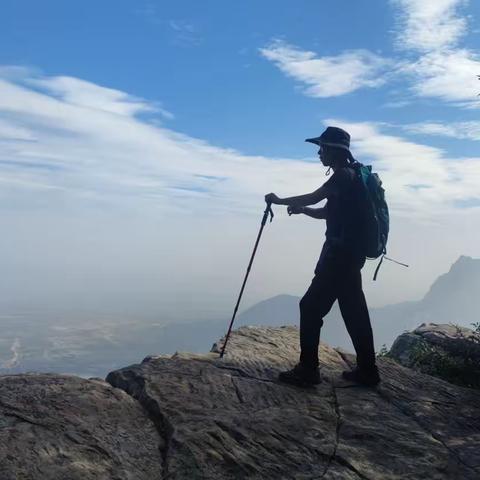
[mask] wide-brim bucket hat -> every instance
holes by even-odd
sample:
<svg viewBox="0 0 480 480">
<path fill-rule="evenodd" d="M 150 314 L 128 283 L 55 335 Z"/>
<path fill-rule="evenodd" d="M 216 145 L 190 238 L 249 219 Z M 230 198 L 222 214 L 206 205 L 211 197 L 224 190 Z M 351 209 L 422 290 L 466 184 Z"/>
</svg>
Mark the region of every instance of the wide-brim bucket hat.
<svg viewBox="0 0 480 480">
<path fill-rule="evenodd" d="M 340 148 L 345 150 L 350 151 L 350 135 L 344 130 L 338 127 L 328 126 L 324 132 L 318 137 L 312 138 L 307 138 L 305 141 L 321 146 L 330 146 Z"/>
</svg>

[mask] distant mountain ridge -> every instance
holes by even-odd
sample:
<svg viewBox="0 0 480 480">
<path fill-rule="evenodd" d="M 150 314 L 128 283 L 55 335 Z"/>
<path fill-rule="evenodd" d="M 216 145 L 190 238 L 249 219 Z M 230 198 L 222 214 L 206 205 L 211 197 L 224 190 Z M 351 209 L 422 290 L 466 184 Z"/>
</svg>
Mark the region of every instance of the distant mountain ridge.
<svg viewBox="0 0 480 480">
<path fill-rule="evenodd" d="M 431 312 L 440 317 L 436 323 L 445 323 L 447 317 L 453 322 L 461 323 L 464 321 L 472 322 L 480 320 L 478 315 L 480 303 L 478 297 L 480 290 L 480 259 L 475 259 L 465 256 L 461 256 L 452 266 L 448 272 L 440 276 L 432 285 L 430 289 L 421 302 L 422 308 Z"/>
<path fill-rule="evenodd" d="M 397 336 L 407 330 L 413 329 L 422 323 L 455 323 L 470 328 L 472 323 L 480 321 L 480 295 L 480 260 L 461 255 L 451 267 L 449 271 L 436 279 L 422 300 L 406 302 L 370 309 L 375 341 L 377 351 L 383 344 L 390 346 Z M 239 325 L 257 325 L 276 326 L 284 324 L 299 324 L 299 297 L 288 295 L 279 295 L 255 304 L 238 317 Z M 343 322 L 337 302 L 330 313 L 326 316 L 322 333 L 322 341 L 352 351 L 353 347 Z"/>
<path fill-rule="evenodd" d="M 264 326 L 283 325 L 287 325 L 292 324 L 292 318 L 297 318 L 299 308 L 298 303 L 301 297 L 285 294 L 281 294 L 262 301 L 252 306 L 241 313 L 235 323 L 239 326 L 250 325 L 257 325 L 262 318 L 265 322 Z"/>
</svg>

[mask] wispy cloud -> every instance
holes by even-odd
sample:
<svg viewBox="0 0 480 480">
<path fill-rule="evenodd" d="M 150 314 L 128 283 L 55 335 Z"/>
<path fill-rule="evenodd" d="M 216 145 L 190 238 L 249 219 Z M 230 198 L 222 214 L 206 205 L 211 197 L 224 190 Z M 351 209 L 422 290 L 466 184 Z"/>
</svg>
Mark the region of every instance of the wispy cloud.
<svg viewBox="0 0 480 480">
<path fill-rule="evenodd" d="M 468 5 L 468 0 L 391 0 L 396 18 L 395 42 L 401 53 L 395 58 L 385 58 L 363 49 L 345 51 L 335 56 L 323 56 L 317 53 L 299 48 L 284 41 L 276 40 L 260 50 L 261 55 L 271 61 L 286 75 L 300 82 L 306 95 L 319 98 L 340 96 L 365 88 L 376 88 L 387 85 L 392 79 L 407 81 L 406 89 L 416 97 L 425 97 L 436 98 L 457 107 L 466 108 L 480 108 L 480 100 L 477 95 L 479 88 L 477 77 L 480 71 L 480 56 L 472 50 L 459 47 L 459 43 L 468 31 L 468 17 L 462 14 L 462 7 Z M 399 98 L 394 102 L 388 103 L 384 106 L 396 107 L 405 105 L 404 98 Z"/>
<path fill-rule="evenodd" d="M 142 100 L 115 89 L 107 88 L 81 79 L 65 76 L 58 76 L 47 78 L 28 78 L 27 83 L 42 90 L 63 101 L 68 104 L 122 115 L 131 116 L 144 112 L 154 112 L 156 108 Z"/>
<path fill-rule="evenodd" d="M 478 97 L 479 83 L 477 77 L 480 67 L 480 56 L 469 50 L 458 49 L 449 51 L 432 52 L 424 55 L 414 62 L 403 68 L 403 72 L 411 77 L 413 81 L 412 90 L 417 96 L 438 98 L 455 106 L 466 108 L 480 108 L 480 101 Z"/>
<path fill-rule="evenodd" d="M 462 13 L 462 7 L 468 6 L 469 0 L 390 0 L 396 8 L 397 21 L 396 38 L 396 45 L 404 50 L 417 52 L 421 55 L 416 60 L 404 62 L 399 71 L 407 75 L 412 82 L 411 90 L 416 96 L 437 98 L 462 108 L 480 108 L 480 102 L 477 97 L 478 89 L 477 75 L 480 70 L 480 56 L 471 50 L 459 47 L 459 42 L 468 32 L 468 17 Z"/>
<path fill-rule="evenodd" d="M 301 50 L 297 47 L 276 39 L 270 45 L 260 49 L 260 53 L 266 58 L 271 61 L 284 73 L 305 85 L 304 93 L 309 96 L 316 97 L 333 97 L 350 93 L 362 88 L 373 88 L 383 85 L 386 81 L 387 68 L 391 65 L 390 61 L 366 50 L 354 50 L 344 52 L 337 56 L 318 57 L 314 52 Z"/>
<path fill-rule="evenodd" d="M 392 4 L 398 8 L 396 35 L 396 45 L 402 49 L 424 52 L 454 47 L 467 32 L 468 23 L 467 18 L 459 15 L 460 8 L 468 4 L 468 0 L 391 0 Z"/>
<path fill-rule="evenodd" d="M 172 44 L 181 47 L 195 47 L 203 44 L 203 37 L 197 24 L 191 20 L 183 18 L 177 18 L 173 19 L 165 18 L 161 10 L 154 2 L 148 1 L 141 7 L 136 9 L 135 13 L 145 18 L 149 23 L 161 27 L 167 34 Z"/>
<path fill-rule="evenodd" d="M 91 92 L 105 94 L 104 88 L 88 84 L 89 95 L 84 96 L 85 82 L 75 79 L 68 81 L 68 95 L 64 82 L 59 89 L 56 77 L 27 78 L 18 81 L 0 80 L 0 181 L 3 186 L 2 196 L 10 195 L 8 203 L 23 202 L 27 196 L 58 205 L 60 198 L 75 198 L 79 202 L 101 199 L 147 205 L 159 211 L 208 212 L 238 211 L 246 213 L 257 210 L 266 192 L 273 189 L 283 195 L 293 195 L 315 189 L 324 179 L 317 163 L 244 155 L 236 151 L 217 147 L 200 140 L 148 123 L 137 116 L 143 108 L 129 108 L 130 95 L 106 92 L 105 101 L 92 102 Z M 462 200 L 479 198 L 480 158 L 449 158 L 442 150 L 384 134 L 381 125 L 369 123 L 351 123 L 329 118 L 325 123 L 343 126 L 352 134 L 354 151 L 363 159 L 373 162 L 387 184 L 393 213 L 427 217 L 455 209 Z M 411 185 L 424 185 L 430 188 L 411 189 Z"/>
<path fill-rule="evenodd" d="M 173 34 L 173 39 L 176 44 L 180 46 L 199 46 L 203 41 L 202 37 L 197 26 L 196 26 L 190 21 L 183 19 L 170 19 L 168 23 Z"/>
<path fill-rule="evenodd" d="M 107 89 L 76 79 L 59 82 L 57 77 L 26 78 L 14 82 L 8 79 L 0 80 L 0 160 L 9 161 L 0 170 L 0 180 L 6 187 L 19 188 L 56 189 L 71 195 L 91 195 L 99 197 L 136 198 L 140 201 L 154 200 L 155 204 L 166 209 L 172 204 L 177 208 L 195 209 L 208 205 L 212 208 L 224 208 L 228 205 L 248 210 L 248 206 L 262 198 L 269 182 L 287 185 L 282 169 L 295 163 L 286 159 L 275 161 L 261 156 L 245 156 L 235 151 L 216 147 L 199 140 L 141 120 L 137 115 L 151 108 L 144 102 L 133 102 L 128 94 Z M 298 182 L 314 173 L 313 165 L 305 165 L 297 175 Z M 25 164 L 62 167 L 62 171 L 26 168 Z M 202 198 L 202 202 L 188 203 L 188 195 Z"/>
<path fill-rule="evenodd" d="M 424 134 L 429 135 L 451 137 L 451 138 L 480 141 L 480 121 L 469 121 L 467 122 L 453 122 L 449 123 L 429 122 L 416 123 L 400 126 L 406 131 L 416 134 Z"/>
<path fill-rule="evenodd" d="M 14 140 L 33 141 L 35 138 L 32 132 L 26 128 L 20 125 L 12 125 L 11 122 L 8 122 L 0 118 L 0 137 L 3 141 Z"/>
<path fill-rule="evenodd" d="M 370 159 L 383 178 L 391 201 L 398 214 L 402 214 L 407 217 L 418 216 L 429 218 L 439 217 L 459 207 L 462 200 L 469 199 L 480 199 L 478 187 L 480 180 L 480 157 L 460 158 L 451 158 L 441 149 L 426 145 L 415 143 L 399 136 L 394 136 L 383 133 L 378 125 L 366 122 L 362 123 L 352 123 L 330 118 L 326 123 L 339 125 L 349 131 L 355 140 L 353 147 L 360 159 Z M 422 187 L 411 190 L 412 185 Z"/>
<path fill-rule="evenodd" d="M 381 106 L 384 108 L 402 108 L 408 106 L 412 104 L 412 100 L 391 100 L 393 101 L 388 101 Z"/>
</svg>

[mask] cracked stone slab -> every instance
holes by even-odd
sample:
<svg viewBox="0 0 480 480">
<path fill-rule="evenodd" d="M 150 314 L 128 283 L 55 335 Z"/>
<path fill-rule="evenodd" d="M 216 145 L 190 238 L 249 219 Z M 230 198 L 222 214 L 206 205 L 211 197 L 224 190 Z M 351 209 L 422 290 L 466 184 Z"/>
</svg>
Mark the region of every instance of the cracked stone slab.
<svg viewBox="0 0 480 480">
<path fill-rule="evenodd" d="M 139 403 L 124 392 L 113 388 L 104 381 L 88 380 L 69 375 L 47 374 L 20 374 L 0 377 L 0 479 L 5 480 L 85 480 L 102 479 L 106 480 L 159 479 L 162 471 L 161 440 L 155 426 Z"/>
<path fill-rule="evenodd" d="M 480 478 L 480 428 L 478 416 L 480 409 L 480 393 L 451 385 L 438 379 L 409 370 L 388 359 L 380 359 L 379 366 L 383 381 L 376 389 L 363 388 L 341 380 L 341 371 L 354 363 L 354 357 L 321 344 L 320 353 L 323 383 L 313 389 L 301 389 L 276 382 L 279 371 L 293 366 L 298 358 L 298 329 L 291 327 L 273 328 L 243 327 L 233 332 L 224 359 L 218 358 L 219 344 L 215 344 L 211 353 L 203 355 L 176 354 L 172 357 L 148 357 L 142 363 L 111 372 L 106 381 L 135 397 L 153 417 L 165 443 L 163 450 L 163 477 L 170 479 L 353 479 L 389 480 L 398 479 L 454 479 L 471 480 Z"/>
</svg>

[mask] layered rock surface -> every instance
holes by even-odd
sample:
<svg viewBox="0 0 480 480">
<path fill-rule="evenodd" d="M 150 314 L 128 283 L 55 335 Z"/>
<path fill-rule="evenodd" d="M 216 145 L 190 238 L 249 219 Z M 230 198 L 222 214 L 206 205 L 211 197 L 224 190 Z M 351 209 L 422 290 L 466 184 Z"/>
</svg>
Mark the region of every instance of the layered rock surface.
<svg viewBox="0 0 480 480">
<path fill-rule="evenodd" d="M 160 437 L 162 460 L 157 464 L 163 470 L 150 478 L 181 479 L 382 479 L 451 479 L 472 480 L 480 478 L 480 392 L 455 386 L 441 380 L 405 368 L 390 359 L 379 359 L 379 366 L 383 381 L 375 390 L 341 381 L 341 371 L 351 365 L 355 358 L 322 344 L 321 353 L 323 383 L 315 388 L 305 390 L 280 384 L 276 380 L 279 371 L 293 366 L 298 357 L 298 330 L 294 327 L 273 328 L 243 327 L 232 334 L 225 357 L 219 360 L 217 352 L 204 355 L 177 354 L 172 357 L 147 357 L 142 363 L 109 373 L 107 381 L 137 399 L 154 421 Z"/>
<path fill-rule="evenodd" d="M 162 462 L 160 451 L 160 439 L 155 426 L 138 402 L 121 390 L 112 387 L 103 381 L 86 380 L 78 377 L 54 374 L 23 374 L 0 377 L 0 480 L 134 480 L 148 480 L 161 478 Z"/>
<path fill-rule="evenodd" d="M 455 386 L 404 367 L 389 359 L 379 359 L 379 366 L 383 381 L 376 389 L 363 388 L 341 380 L 341 371 L 352 365 L 353 357 L 322 344 L 321 353 L 323 384 L 307 390 L 280 384 L 276 380 L 279 371 L 293 366 L 298 357 L 298 330 L 294 327 L 272 328 L 244 327 L 232 333 L 226 356 L 221 360 L 216 352 L 203 355 L 182 354 L 148 357 L 141 363 L 110 373 L 106 381 L 54 374 L 25 374 L 0 377 L 0 479 L 56 480 L 95 479 L 135 480 L 150 479 L 382 479 L 480 479 L 480 392 Z"/>
</svg>

